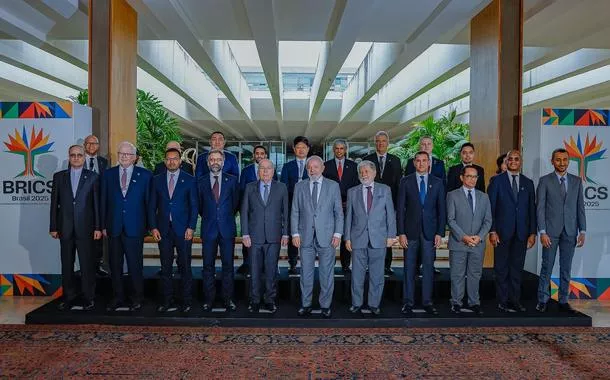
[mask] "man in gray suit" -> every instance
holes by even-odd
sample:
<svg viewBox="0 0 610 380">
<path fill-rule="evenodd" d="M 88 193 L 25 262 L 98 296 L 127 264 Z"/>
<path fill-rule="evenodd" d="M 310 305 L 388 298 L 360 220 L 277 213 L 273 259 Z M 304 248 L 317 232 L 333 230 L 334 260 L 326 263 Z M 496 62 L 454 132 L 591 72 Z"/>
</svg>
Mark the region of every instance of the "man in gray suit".
<svg viewBox="0 0 610 380">
<path fill-rule="evenodd" d="M 571 268 L 575 247 L 583 247 L 585 240 L 586 220 L 585 215 L 582 183 L 579 177 L 568 173 L 569 157 L 568 152 L 564 149 L 560 148 L 553 151 L 551 161 L 554 167 L 554 171 L 540 178 L 537 190 L 537 210 L 538 228 L 540 235 L 540 241 L 543 247 L 541 271 L 539 279 L 537 310 L 544 313 L 547 309 L 547 303 L 550 298 L 550 278 L 554 264 L 557 248 L 559 248 L 560 282 L 559 289 L 559 310 L 570 313 L 575 312 L 568 303 L 569 289 L 569 284 L 571 277 Z"/>
<path fill-rule="evenodd" d="M 382 314 L 379 305 L 382 297 L 384 285 L 384 266 L 386 247 L 391 247 L 396 237 L 396 219 L 390 186 L 374 182 L 376 175 L 376 166 L 372 161 L 364 160 L 358 164 L 358 173 L 361 184 L 348 190 L 347 199 L 344 240 L 347 250 L 352 252 L 352 279 L 351 283 L 352 305 L 349 310 L 353 313 L 360 313 L 363 302 L 364 282 L 367 267 L 369 271 L 368 305 L 370 312 L 375 316 Z"/>
<path fill-rule="evenodd" d="M 275 300 L 277 292 L 276 277 L 280 246 L 286 246 L 288 242 L 288 193 L 285 184 L 273 180 L 274 170 L 273 163 L 267 159 L 262 159 L 258 165 L 258 181 L 247 184 L 242 201 L 240 216 L 242 232 L 243 245 L 250 249 L 251 278 L 250 303 L 248 310 L 252 313 L 257 313 L 260 307 L 262 278 L 264 278 L 265 289 L 264 296 L 264 308 L 273 313 L 277 310 Z"/>
<path fill-rule="evenodd" d="M 301 289 L 302 306 L 298 311 L 298 316 L 305 316 L 311 314 L 312 296 L 314 280 L 315 258 L 319 258 L 319 273 L 320 291 L 319 300 L 323 317 L 331 318 L 331 306 L 334 287 L 334 276 L 335 250 L 339 246 L 342 234 L 344 222 L 339 183 L 323 177 L 324 164 L 320 156 L 312 156 L 305 161 L 309 178 L 296 184 L 293 197 L 290 224 L 293 244 L 300 249 L 301 271 L 300 285 Z"/>
<path fill-rule="evenodd" d="M 450 233 L 448 244 L 450 260 L 451 292 L 451 309 L 453 313 L 460 314 L 464 292 L 464 287 L 466 286 L 468 298 L 468 307 L 476 314 L 481 314 L 479 294 L 479 284 L 482 272 L 486 236 L 492 225 L 491 209 L 488 195 L 479 190 L 475 189 L 478 177 L 478 170 L 472 166 L 466 166 L 461 169 L 460 178 L 464 186 L 447 193 L 447 214 Z"/>
</svg>

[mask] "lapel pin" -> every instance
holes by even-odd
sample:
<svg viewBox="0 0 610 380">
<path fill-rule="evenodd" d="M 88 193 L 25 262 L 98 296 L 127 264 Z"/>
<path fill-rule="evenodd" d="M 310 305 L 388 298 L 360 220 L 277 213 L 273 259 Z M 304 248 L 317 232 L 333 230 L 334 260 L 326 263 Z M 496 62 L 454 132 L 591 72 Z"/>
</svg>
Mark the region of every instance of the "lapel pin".
<svg viewBox="0 0 610 380">
<path fill-rule="evenodd" d="M 137 181 L 135 179 L 131 181 L 134 183 Z"/>
</svg>

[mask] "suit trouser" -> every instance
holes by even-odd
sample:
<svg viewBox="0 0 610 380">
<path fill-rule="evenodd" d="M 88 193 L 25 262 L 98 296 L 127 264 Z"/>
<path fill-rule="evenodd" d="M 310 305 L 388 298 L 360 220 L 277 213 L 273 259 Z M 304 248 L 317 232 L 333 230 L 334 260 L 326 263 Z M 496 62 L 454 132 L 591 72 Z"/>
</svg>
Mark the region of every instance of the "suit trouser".
<svg viewBox="0 0 610 380">
<path fill-rule="evenodd" d="M 494 248 L 494 269 L 496 285 L 496 291 L 498 303 L 505 306 L 509 301 L 516 304 L 520 303 L 521 285 L 521 280 L 525 259 L 527 245 L 527 241 L 521 240 L 515 235 L 511 238 L 506 238 L 500 237 L 500 243 Z"/>
<path fill-rule="evenodd" d="M 422 306 L 428 306 L 432 304 L 432 297 L 434 274 L 434 266 L 435 249 L 433 240 L 427 240 L 421 233 L 418 239 L 408 239 L 408 248 L 404 250 L 404 265 L 403 296 L 403 303 L 412 307 L 414 304 L 415 282 L 417 257 L 421 245 L 422 276 Z"/>
<path fill-rule="evenodd" d="M 270 303 L 274 302 L 277 294 L 277 287 L 276 283 L 277 275 L 277 267 L 280 250 L 280 243 L 265 243 L 263 244 L 253 244 L 250 251 L 251 277 L 250 302 L 257 304 L 261 302 L 261 288 L 264 283 L 265 290 L 263 296 L 264 303 Z"/>
<path fill-rule="evenodd" d="M 93 246 L 92 244 L 94 255 L 94 264 L 97 265 L 101 266 L 103 263 L 103 253 L 104 249 L 103 248 L 103 239 L 98 239 L 100 240 L 93 240 Z"/>
<path fill-rule="evenodd" d="M 352 255 L 347 249 L 345 245 L 345 241 L 343 240 L 342 239 L 340 246 L 340 260 L 342 268 L 349 268 L 350 264 L 352 260 Z"/>
<path fill-rule="evenodd" d="M 95 297 L 95 289 L 96 281 L 95 274 L 96 262 L 93 249 L 93 237 L 82 239 L 77 238 L 60 240 L 60 248 L 62 275 L 63 298 L 69 302 L 75 299 L 77 295 L 74 283 L 75 276 L 74 273 L 74 265 L 77 251 L 78 253 L 81 275 L 81 288 L 84 298 L 88 301 L 93 301 Z"/>
<path fill-rule="evenodd" d="M 123 280 L 122 276 L 123 270 L 124 258 L 126 259 L 128 270 L 131 280 L 134 292 L 131 302 L 140 303 L 143 298 L 143 236 L 139 237 L 129 237 L 123 232 L 117 236 L 109 236 L 109 263 L 111 274 L 111 279 L 116 301 L 124 301 L 125 295 Z"/>
<path fill-rule="evenodd" d="M 301 268 L 300 284 L 301 290 L 301 301 L 303 307 L 310 307 L 312 303 L 315 269 L 315 258 L 318 257 L 319 263 L 319 280 L 320 286 L 319 303 L 321 308 L 330 308 L 332 301 L 334 289 L 334 275 L 335 253 L 335 248 L 331 246 L 325 247 L 321 247 L 318 243 L 315 234 L 314 234 L 311 246 L 301 246 L 300 252 Z"/>
<path fill-rule="evenodd" d="M 202 248 L 203 264 L 203 280 L 204 302 L 210 304 L 214 302 L 216 293 L 215 278 L 215 261 L 217 252 L 219 249 L 222 265 L 222 294 L 224 301 L 233 298 L 234 276 L 234 264 L 233 260 L 234 252 L 234 237 L 225 238 L 218 234 L 215 238 L 203 238 Z"/>
<path fill-rule="evenodd" d="M 176 249 L 178 267 L 181 278 L 181 287 L 182 299 L 185 304 L 190 304 L 192 300 L 192 272 L 191 268 L 192 248 L 192 240 L 185 240 L 183 235 L 178 236 L 171 226 L 167 233 L 162 235 L 158 245 L 160 253 L 161 267 L 161 276 L 163 288 L 163 294 L 164 302 L 169 303 L 173 297 L 173 274 L 174 248 Z"/>
<path fill-rule="evenodd" d="M 462 301 L 464 297 L 464 287 L 466 287 L 468 298 L 468 306 L 480 305 L 479 290 L 479 286 L 482 273 L 483 264 L 484 250 L 476 250 L 460 251 L 452 250 L 449 252 L 450 264 L 451 290 L 451 303 L 454 305 L 462 306 Z"/>
<path fill-rule="evenodd" d="M 372 248 L 369 243 L 369 248 L 353 249 L 352 255 L 353 263 L 351 282 L 352 306 L 362 307 L 363 303 L 364 284 L 367 266 L 369 270 L 369 283 L 367 303 L 369 307 L 379 307 L 384 289 L 384 262 L 386 250 L 383 248 Z"/>
<path fill-rule="evenodd" d="M 541 271 L 539 279 L 538 294 L 538 301 L 544 303 L 548 302 L 550 298 L 550 280 L 558 247 L 559 249 L 559 266 L 560 270 L 559 303 L 567 303 L 569 296 L 569 285 L 571 278 L 571 266 L 576 244 L 576 236 L 568 236 L 564 229 L 559 237 L 550 237 L 551 241 L 550 248 L 543 248 L 542 253 L 542 258 Z"/>
<path fill-rule="evenodd" d="M 248 269 L 250 266 L 250 248 L 249 248 L 242 244 L 242 253 L 243 261 L 242 265 L 246 266 Z"/>
</svg>

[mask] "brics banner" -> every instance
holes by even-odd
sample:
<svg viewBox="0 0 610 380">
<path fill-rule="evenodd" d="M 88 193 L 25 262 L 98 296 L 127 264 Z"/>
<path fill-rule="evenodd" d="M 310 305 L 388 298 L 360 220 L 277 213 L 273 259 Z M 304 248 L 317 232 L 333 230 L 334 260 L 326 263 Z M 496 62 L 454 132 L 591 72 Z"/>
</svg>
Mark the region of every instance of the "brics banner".
<svg viewBox="0 0 610 380">
<path fill-rule="evenodd" d="M 81 143 L 91 131 L 91 110 L 87 107 L 66 101 L 64 102 L 0 102 L 0 137 L 1 141 L 0 158 L 0 245 L 0 295 L 53 295 L 60 290 L 60 263 L 58 242 L 50 238 L 48 231 L 50 199 L 53 174 L 57 171 L 67 168 L 68 149 L 71 144 Z"/>
<path fill-rule="evenodd" d="M 586 241 L 584 247 L 576 249 L 573 260 L 572 269 L 573 280 L 570 287 L 572 297 L 587 298 L 610 299 L 610 159 L 608 149 L 610 142 L 610 110 L 584 109 L 558 109 L 546 108 L 536 112 L 536 118 L 524 116 L 524 150 L 528 148 L 533 151 L 523 158 L 539 157 L 532 170 L 535 183 L 542 176 L 554 170 L 551 161 L 552 151 L 557 148 L 567 149 L 570 161 L 568 171 L 582 180 L 587 223 Z M 553 293 L 557 292 L 559 259 L 556 258 L 552 286 Z M 541 260 L 541 249 L 539 249 L 537 268 L 539 271 Z M 539 152 L 534 151 L 538 145 Z M 538 121 L 534 127 L 534 120 Z M 538 131 L 539 136 L 533 131 Z"/>
</svg>

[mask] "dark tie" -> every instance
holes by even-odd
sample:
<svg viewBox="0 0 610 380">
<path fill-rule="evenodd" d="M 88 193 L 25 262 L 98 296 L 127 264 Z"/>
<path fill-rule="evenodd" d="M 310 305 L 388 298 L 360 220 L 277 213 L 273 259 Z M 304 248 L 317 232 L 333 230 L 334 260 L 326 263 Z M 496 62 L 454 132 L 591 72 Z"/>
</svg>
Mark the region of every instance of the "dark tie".
<svg viewBox="0 0 610 380">
<path fill-rule="evenodd" d="M 315 209 L 317 209 L 318 201 L 318 181 L 314 182 L 313 183 L 312 200 L 314 208 Z"/>
<path fill-rule="evenodd" d="M 518 200 L 518 192 L 519 192 L 516 180 L 517 175 L 512 175 L 512 188 L 513 194 L 516 200 L 517 198 Z"/>
<path fill-rule="evenodd" d="M 384 156 L 380 156 L 379 158 L 380 172 L 381 173 L 380 176 L 382 176 L 384 171 L 385 163 L 385 158 Z"/>
<path fill-rule="evenodd" d="M 370 211 L 372 207 L 373 198 L 372 189 L 371 191 L 372 186 L 367 186 L 367 213 L 370 213 Z"/>
<path fill-rule="evenodd" d="M 215 181 L 212 190 L 213 190 L 213 194 L 216 201 L 218 204 L 219 198 L 219 189 L 218 176 L 214 176 Z"/>
<path fill-rule="evenodd" d="M 471 209 L 474 215 L 474 202 L 472 194 L 472 190 L 468 190 L 468 201 Z"/>
<path fill-rule="evenodd" d="M 92 156 L 90 159 L 90 163 L 89 168 L 91 171 L 94 171 L 94 159 Z"/>
<path fill-rule="evenodd" d="M 565 184 L 565 177 L 561 177 L 560 180 L 560 193 L 562 201 L 566 202 L 565 201 L 566 197 L 567 194 Z"/>
<path fill-rule="evenodd" d="M 264 190 L 263 199 L 265 204 L 267 204 L 269 195 L 269 185 L 265 184 L 264 186 Z"/>
<path fill-rule="evenodd" d="M 420 176 L 419 194 L 420 198 L 421 205 L 423 206 L 425 201 L 426 191 L 426 184 L 425 186 L 424 176 Z"/>
</svg>

